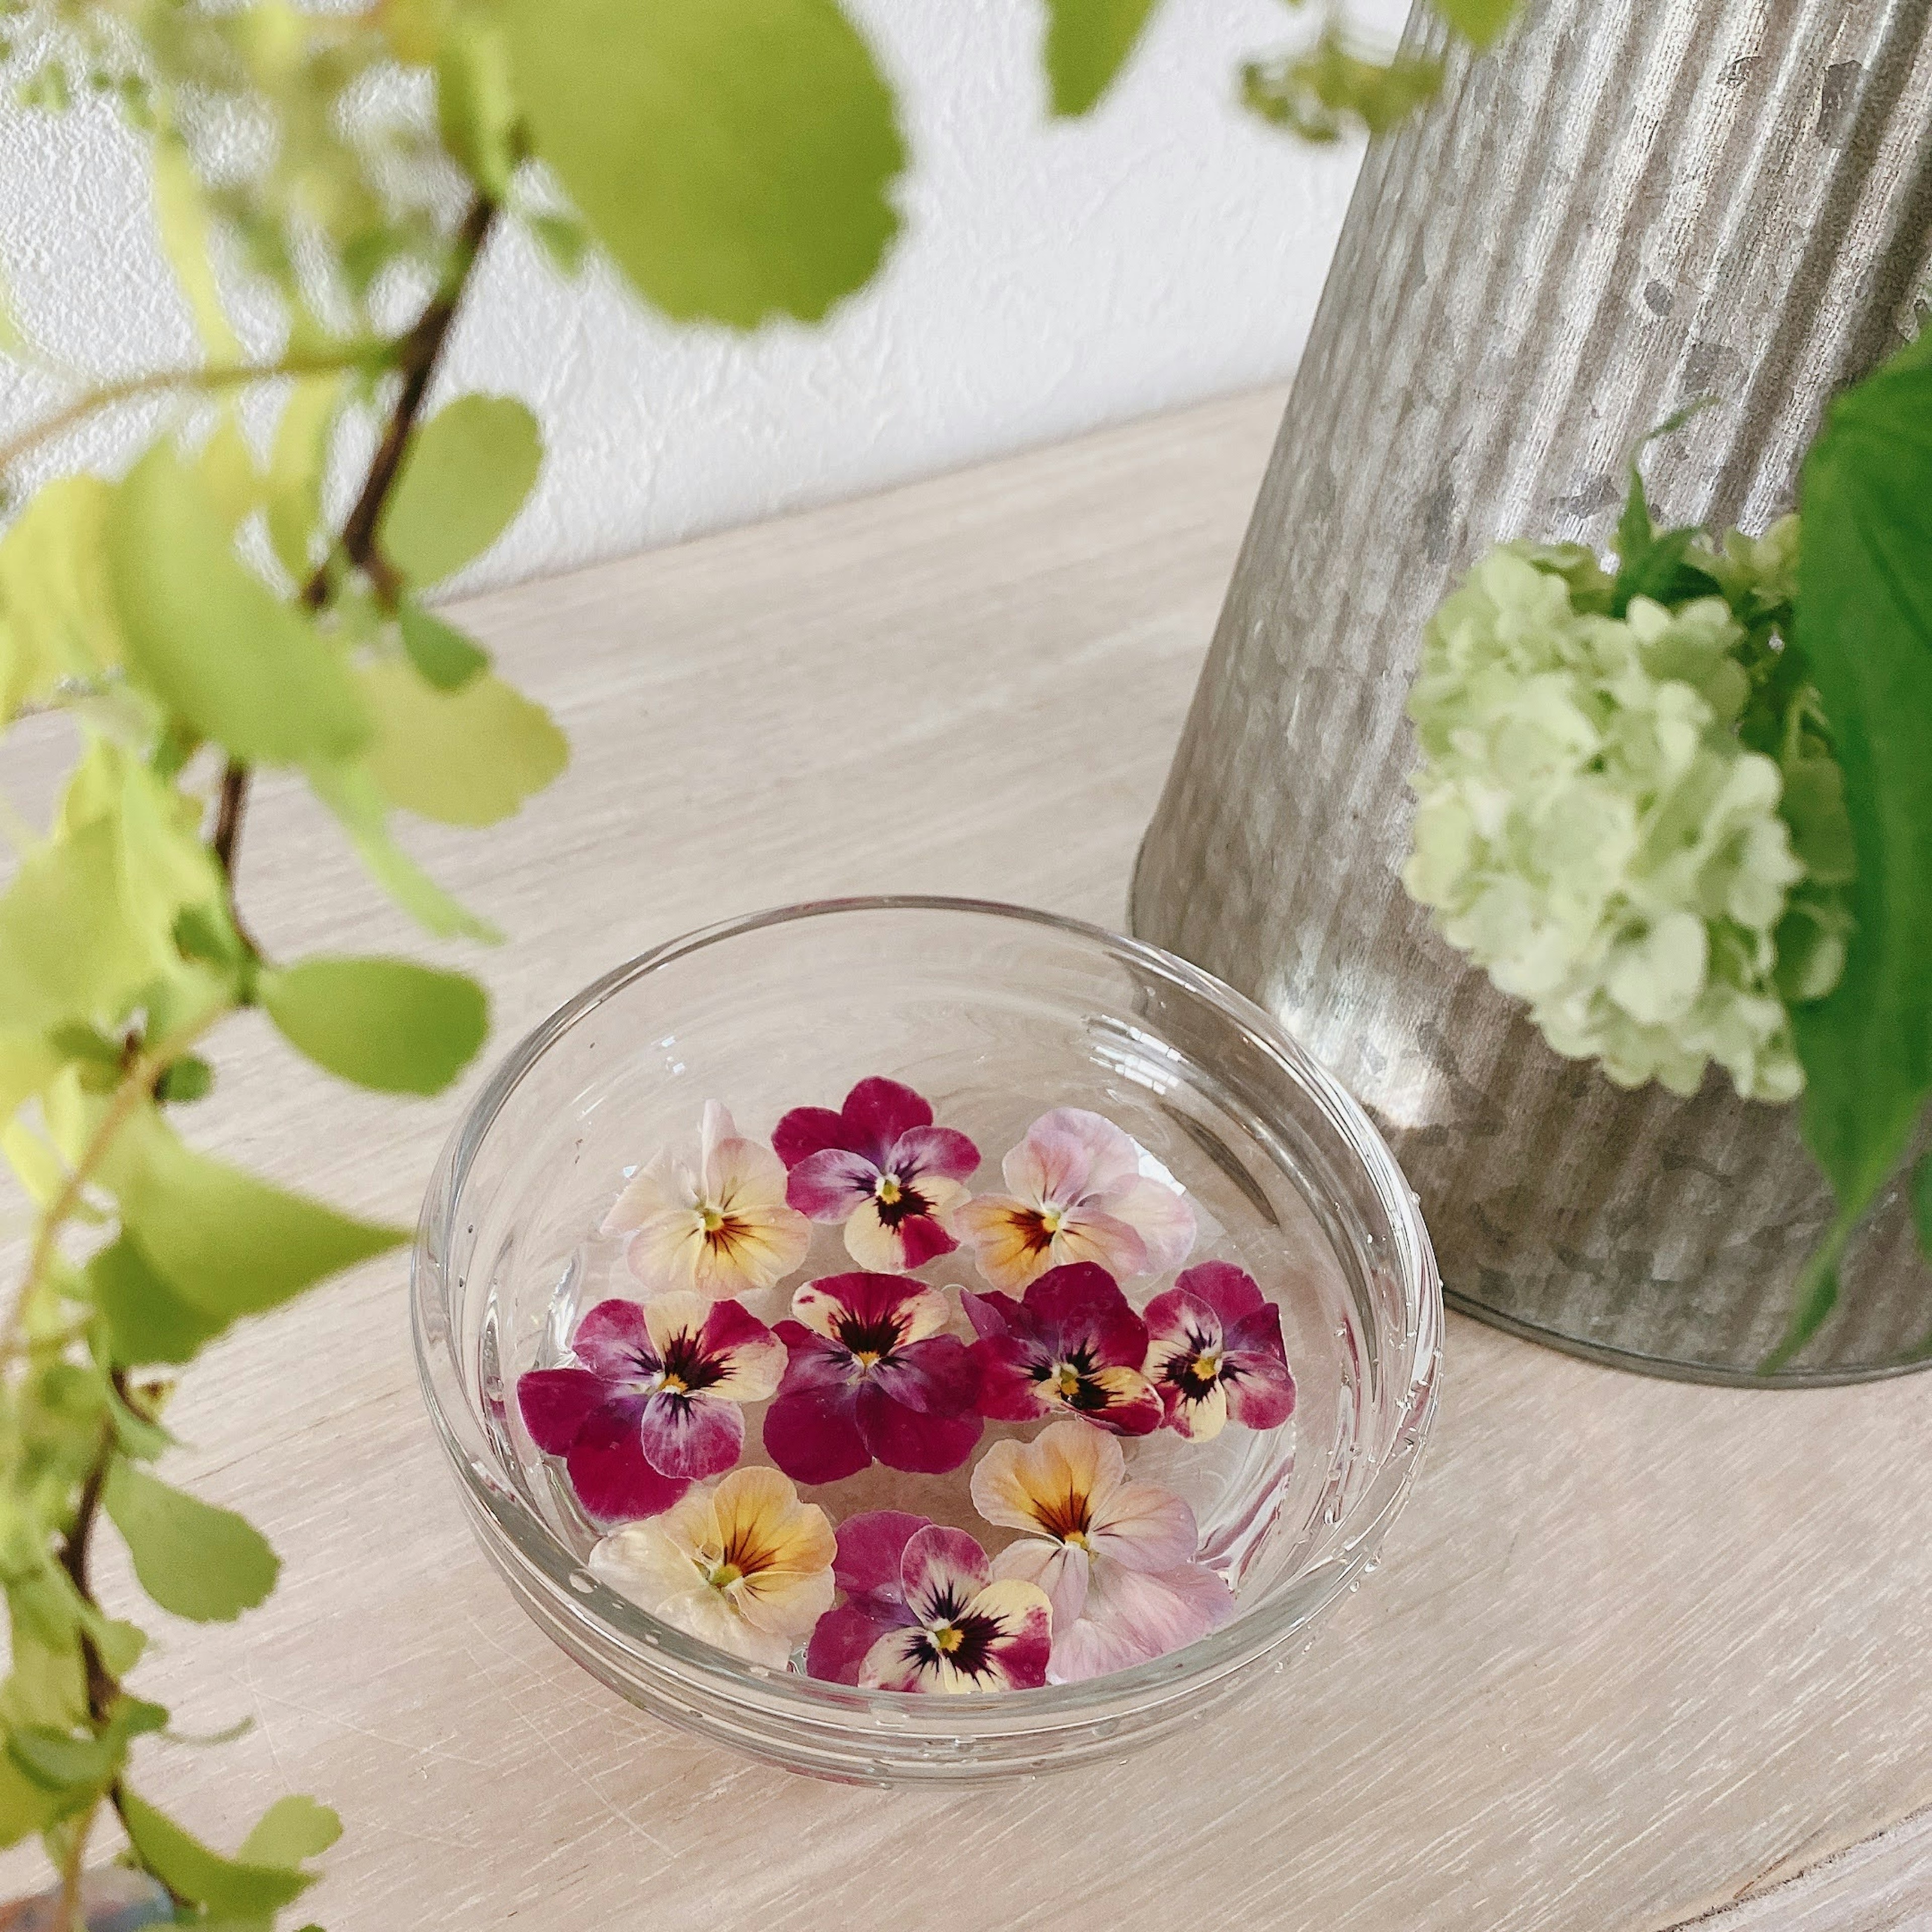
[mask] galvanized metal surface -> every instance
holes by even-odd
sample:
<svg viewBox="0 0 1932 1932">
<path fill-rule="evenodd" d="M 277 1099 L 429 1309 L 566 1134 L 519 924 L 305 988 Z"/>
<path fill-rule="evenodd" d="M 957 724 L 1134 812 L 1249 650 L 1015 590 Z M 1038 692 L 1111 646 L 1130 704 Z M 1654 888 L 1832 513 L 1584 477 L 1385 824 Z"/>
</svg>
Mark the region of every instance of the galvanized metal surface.
<svg viewBox="0 0 1932 1932">
<path fill-rule="evenodd" d="M 1424 1201 L 1452 1299 L 1508 1327 L 1635 1366 L 1701 1378 L 1750 1379 L 1784 1328 L 1793 1277 L 1829 1214 L 1829 1198 L 1798 1139 L 1795 1111 L 1742 1102 L 1720 1076 L 1688 1102 L 1653 1088 L 1632 1094 L 1547 1048 L 1522 1012 L 1435 934 L 1399 885 L 1413 808 L 1403 780 L 1415 754 L 1402 710 L 1423 622 L 1456 575 L 1497 538 L 1523 535 L 1606 544 L 1629 454 L 1646 429 L 1702 394 L 1721 400 L 1646 459 L 1660 515 L 1760 529 L 1794 501 L 1796 471 L 1828 396 L 1903 339 L 1932 262 L 1932 0 L 1544 0 L 1493 55 L 1454 58 L 1444 102 L 1366 163 L 1208 661 L 1135 882 L 1135 931 L 1210 968 L 1277 1013 L 1376 1114 Z M 1899 1367 L 1932 1330 L 1932 1289 L 1895 1191 L 1848 1256 L 1840 1309 L 1786 1378 L 1840 1380 Z"/>
</svg>

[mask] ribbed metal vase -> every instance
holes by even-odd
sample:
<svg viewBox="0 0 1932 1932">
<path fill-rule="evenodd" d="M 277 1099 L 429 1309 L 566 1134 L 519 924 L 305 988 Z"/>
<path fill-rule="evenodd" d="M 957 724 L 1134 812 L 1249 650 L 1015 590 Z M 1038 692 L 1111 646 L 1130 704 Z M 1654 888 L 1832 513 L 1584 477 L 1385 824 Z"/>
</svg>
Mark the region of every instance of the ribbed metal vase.
<svg viewBox="0 0 1932 1932">
<path fill-rule="evenodd" d="M 1932 0 L 1532 0 L 1528 16 L 1492 55 L 1452 61 L 1444 100 L 1366 161 L 1217 633 L 1135 882 L 1135 931 L 1206 966 L 1272 1009 L 1374 1112 L 1421 1198 L 1454 1303 L 1518 1331 L 1626 1366 L 1702 1379 L 1752 1382 L 1786 1328 L 1795 1276 L 1829 1216 L 1829 1197 L 1799 1142 L 1795 1109 L 1744 1102 L 1714 1073 L 1694 1099 L 1619 1090 L 1592 1066 L 1560 1059 L 1510 1000 L 1437 935 L 1399 884 L 1413 814 L 1405 778 L 1417 755 L 1403 710 L 1424 622 L 1456 577 L 1496 539 L 1523 536 L 1607 544 L 1628 460 L 1642 434 L 1693 398 L 1720 400 L 1646 455 L 1654 507 L 1665 520 L 1760 529 L 1795 502 L 1796 468 L 1829 394 L 1907 337 L 1932 260 Z M 1849 1254 L 1838 1310 L 1778 1381 L 1850 1380 L 1904 1367 L 1932 1333 L 1932 1275 L 1915 1256 L 1905 1202 L 1894 1192 Z"/>
</svg>

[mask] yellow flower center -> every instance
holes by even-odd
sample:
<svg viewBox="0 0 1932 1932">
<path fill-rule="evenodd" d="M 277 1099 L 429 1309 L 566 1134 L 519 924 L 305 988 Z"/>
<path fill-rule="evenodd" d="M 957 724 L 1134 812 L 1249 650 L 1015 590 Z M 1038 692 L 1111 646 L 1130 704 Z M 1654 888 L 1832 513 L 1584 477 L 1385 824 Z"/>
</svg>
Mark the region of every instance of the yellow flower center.
<svg viewBox="0 0 1932 1932">
<path fill-rule="evenodd" d="M 1041 1210 L 1039 1216 L 1040 1226 L 1049 1238 L 1057 1235 L 1063 1224 L 1064 1217 L 1060 1210 L 1049 1208 Z"/>
<path fill-rule="evenodd" d="M 1064 1543 L 1070 1546 L 1086 1550 L 1091 1550 L 1088 1533 L 1083 1529 L 1072 1529 L 1062 1538 Z"/>
<path fill-rule="evenodd" d="M 676 1374 L 667 1372 L 662 1377 L 658 1386 L 662 1390 L 674 1394 L 688 1393 L 688 1384 Z"/>
<path fill-rule="evenodd" d="M 1194 1378 L 1202 1382 L 1211 1382 L 1217 1378 L 1222 1358 L 1219 1354 L 1213 1352 L 1205 1352 L 1195 1357 L 1187 1372 Z"/>
<path fill-rule="evenodd" d="M 897 1204 L 903 1196 L 900 1182 L 896 1176 L 888 1174 L 882 1177 L 876 1191 L 877 1198 L 883 1204 L 890 1205 Z"/>
<path fill-rule="evenodd" d="M 722 1592 L 727 1591 L 733 1585 L 742 1580 L 745 1573 L 739 1566 L 728 1561 L 723 1561 L 704 1573 L 706 1582 L 712 1588 Z"/>
<path fill-rule="evenodd" d="M 938 1627 L 931 1633 L 934 1643 L 942 1653 L 950 1654 L 957 1650 L 964 1641 L 964 1633 L 955 1625 L 949 1624 Z"/>
<path fill-rule="evenodd" d="M 861 1350 L 854 1352 L 853 1359 L 862 1369 L 868 1370 L 877 1364 L 882 1358 L 880 1354 L 875 1351 Z"/>
<path fill-rule="evenodd" d="M 727 1216 L 717 1208 L 711 1204 L 705 1204 L 698 1210 L 703 1231 L 707 1234 L 716 1234 L 724 1227 Z"/>
<path fill-rule="evenodd" d="M 1055 1366 L 1048 1379 L 1051 1388 L 1063 1400 L 1070 1401 L 1079 1392 L 1080 1377 L 1078 1370 L 1070 1364 L 1061 1364 Z"/>
</svg>

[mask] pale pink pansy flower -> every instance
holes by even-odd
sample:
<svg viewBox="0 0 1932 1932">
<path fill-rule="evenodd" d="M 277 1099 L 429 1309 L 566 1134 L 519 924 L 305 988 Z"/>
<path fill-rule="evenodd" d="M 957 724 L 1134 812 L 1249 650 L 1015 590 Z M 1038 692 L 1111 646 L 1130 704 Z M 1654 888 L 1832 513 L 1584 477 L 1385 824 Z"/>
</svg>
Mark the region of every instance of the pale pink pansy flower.
<svg viewBox="0 0 1932 1932">
<path fill-rule="evenodd" d="M 951 1694 L 1036 1688 L 1045 1683 L 1051 1645 L 1051 1609 L 1046 1593 L 1035 1584 L 994 1579 L 982 1546 L 966 1532 L 901 1511 L 877 1510 L 854 1516 L 839 1526 L 833 1578 L 848 1600 L 819 1619 L 807 1652 L 806 1669 L 812 1676 L 868 1688 Z"/>
<path fill-rule="evenodd" d="M 836 1537 L 823 1510 L 801 1501 L 790 1481 L 776 1469 L 754 1466 L 737 1468 L 716 1484 L 694 1488 L 663 1516 L 623 1526 L 602 1538 L 592 1550 L 587 1567 L 600 1582 L 664 1622 L 717 1647 L 770 1668 L 782 1669 L 833 1601 Z"/>
<path fill-rule="evenodd" d="M 1274 1428 L 1286 1420 L 1294 1407 L 1295 1386 L 1286 1360 L 1279 1310 L 1244 1270 L 1226 1262 L 1208 1262 L 1181 1273 L 1172 1288 L 1150 1303 L 1145 1316 L 1150 1339 L 1146 1371 L 1163 1402 L 1167 1425 L 1184 1438 L 1210 1439 L 1229 1420 L 1258 1431 Z"/>
<path fill-rule="evenodd" d="M 1015 1293 L 1050 1268 L 1076 1262 L 1093 1262 L 1120 1279 L 1165 1271 L 1184 1262 L 1193 1244 L 1196 1226 L 1192 1205 L 1175 1187 L 1139 1172 L 1140 1150 L 1129 1136 L 1097 1114 L 1078 1108 L 1058 1108 L 1038 1118 L 1001 1163 L 1006 1192 L 976 1196 L 952 1210 L 953 1229 L 974 1249 L 979 1270 L 996 1288 Z"/>
<path fill-rule="evenodd" d="M 996 1442 L 974 1469 L 970 1489 L 976 1507 L 988 1521 L 1024 1532 L 993 1560 L 995 1577 L 1035 1583 L 1046 1592 L 1053 1608 L 1050 1682 L 1078 1682 L 1149 1660 L 1192 1642 L 1232 1616 L 1234 1599 L 1221 1579 L 1195 1559 L 1198 1530 L 1186 1502 L 1155 1485 L 1129 1480 L 1119 1439 L 1072 1419 L 1053 1422 L 1030 1442 Z"/>
<path fill-rule="evenodd" d="M 700 1152 L 695 1164 L 666 1150 L 643 1168 L 622 1190 L 604 1222 L 604 1233 L 627 1234 L 626 1261 L 640 1282 L 652 1292 L 692 1291 L 716 1298 L 770 1288 L 802 1264 L 811 1241 L 811 1223 L 787 1202 L 784 1164 L 769 1148 L 740 1136 L 728 1110 L 715 1101 L 704 1107 Z"/>
<path fill-rule="evenodd" d="M 622 1298 L 602 1301 L 582 1317 L 571 1346 L 579 1364 L 528 1372 L 518 1379 L 518 1409 L 537 1448 L 563 1458 L 572 1486 L 587 1514 L 605 1521 L 654 1516 L 675 1504 L 693 1480 L 720 1474 L 738 1462 L 746 1431 L 741 1406 L 765 1400 L 778 1388 L 787 1360 L 784 1343 L 734 1300 L 712 1303 L 695 1294 L 670 1294 L 642 1306 Z"/>
<path fill-rule="evenodd" d="M 964 1133 L 934 1125 L 932 1106 L 914 1090 L 890 1079 L 874 1076 L 856 1084 L 838 1112 L 818 1107 L 796 1108 L 781 1118 L 773 1132 L 772 1148 L 790 1171 L 787 1195 L 790 1204 L 819 1222 L 842 1222 L 847 1250 L 862 1268 L 880 1273 L 904 1273 L 957 1248 L 946 1222 L 950 1210 L 967 1197 L 964 1183 L 980 1165 L 980 1150 Z"/>
</svg>

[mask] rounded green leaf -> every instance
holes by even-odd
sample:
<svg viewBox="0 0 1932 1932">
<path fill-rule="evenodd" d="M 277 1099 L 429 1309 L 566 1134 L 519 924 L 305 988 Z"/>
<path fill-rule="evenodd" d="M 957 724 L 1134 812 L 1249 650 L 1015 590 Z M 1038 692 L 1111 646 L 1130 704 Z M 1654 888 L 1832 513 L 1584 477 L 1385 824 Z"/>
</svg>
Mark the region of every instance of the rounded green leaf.
<svg viewBox="0 0 1932 1932">
<path fill-rule="evenodd" d="M 118 487 L 105 533 L 106 556 L 130 672 L 172 712 L 238 759 L 274 764 L 346 758 L 358 750 L 368 736 L 368 722 L 347 671 L 306 616 L 274 596 L 235 555 L 228 527 L 198 476 L 163 442 L 152 448 Z"/>
<path fill-rule="evenodd" d="M 151 1266 L 130 1235 L 124 1234 L 94 1255 L 84 1276 L 92 1300 L 108 1325 L 111 1360 L 119 1367 L 160 1363 L 186 1364 L 226 1324 L 224 1318 L 210 1314 L 184 1300 Z"/>
<path fill-rule="evenodd" d="M 439 822 L 474 826 L 490 825 L 515 812 L 526 798 L 550 783 L 567 763 L 568 743 L 545 712 L 493 674 L 476 676 L 454 693 L 434 691 L 406 664 L 387 661 L 368 666 L 360 674 L 370 708 L 379 722 L 368 764 L 384 795 L 394 805 Z"/>
<path fill-rule="evenodd" d="M 258 989 L 260 1000 L 290 1042 L 316 1063 L 343 1078 L 380 1091 L 430 1095 L 442 1090 L 472 1058 L 488 1033 L 488 1002 L 482 987 L 465 975 L 433 970 L 406 961 L 381 958 L 316 958 L 262 974 Z"/>
<path fill-rule="evenodd" d="M 458 630 L 410 598 L 404 598 L 398 609 L 398 628 L 408 658 L 423 677 L 439 691 L 452 692 L 460 689 L 489 666 L 488 655 Z"/>
<path fill-rule="evenodd" d="M 1048 22 L 1045 56 L 1053 113 L 1061 117 L 1084 114 L 1096 104 L 1129 57 L 1154 8 L 1156 0 L 1048 0 Z"/>
<path fill-rule="evenodd" d="M 554 169 L 598 238 L 644 297 L 676 320 L 712 320 L 749 328 L 775 312 L 812 322 L 871 278 L 899 224 L 887 191 L 905 162 L 891 96 L 864 41 L 830 0 L 505 0 L 502 11 L 515 87 L 542 156 Z"/>
<path fill-rule="evenodd" d="M 292 1868 L 328 1849 L 341 1838 L 341 1821 L 335 1810 L 304 1795 L 288 1795 L 274 1802 L 251 1830 L 238 1850 L 242 1861 L 256 1865 Z"/>
<path fill-rule="evenodd" d="M 265 1922 L 280 1907 L 290 1902 L 313 1882 L 311 1876 L 283 1865 L 252 1864 L 226 1858 L 211 1850 L 128 1790 L 119 1796 L 119 1808 L 129 1836 L 142 1862 L 178 1897 L 206 1907 L 212 1918 Z"/>
<path fill-rule="evenodd" d="M 528 407 L 513 398 L 472 394 L 458 398 L 421 427 L 413 436 L 379 528 L 377 541 L 386 556 L 412 584 L 426 586 L 448 575 L 490 548 L 518 514 L 536 481 L 543 455 L 540 428 Z"/>
<path fill-rule="evenodd" d="M 128 1546 L 136 1577 L 154 1602 L 172 1613 L 197 1622 L 230 1621 L 264 1600 L 273 1589 L 280 1564 L 265 1539 L 238 1514 L 206 1503 L 172 1487 L 122 1458 L 114 1460 L 102 1495 L 107 1512 Z"/>
</svg>

